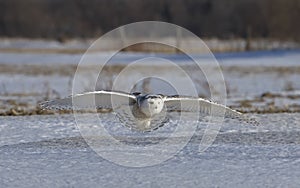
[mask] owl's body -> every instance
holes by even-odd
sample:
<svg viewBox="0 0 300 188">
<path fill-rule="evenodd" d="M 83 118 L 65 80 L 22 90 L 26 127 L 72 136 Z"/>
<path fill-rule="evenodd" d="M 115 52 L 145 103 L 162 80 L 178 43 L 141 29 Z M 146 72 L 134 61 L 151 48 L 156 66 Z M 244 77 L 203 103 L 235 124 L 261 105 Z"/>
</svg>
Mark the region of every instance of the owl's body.
<svg viewBox="0 0 300 188">
<path fill-rule="evenodd" d="M 134 93 L 130 94 L 126 93 L 111 91 L 95 91 L 76 95 L 71 97 L 45 102 L 41 104 L 42 108 L 47 109 L 55 109 L 60 110 L 71 109 L 75 110 L 98 109 L 112 109 L 123 124 L 131 129 L 144 132 L 154 130 L 163 125 L 168 121 L 168 112 L 172 111 L 185 112 L 192 112 L 215 116 L 224 116 L 234 118 L 238 118 L 242 117 L 242 114 L 225 106 L 200 98 L 190 97 L 168 96 L 157 94 L 146 94 Z"/>
</svg>

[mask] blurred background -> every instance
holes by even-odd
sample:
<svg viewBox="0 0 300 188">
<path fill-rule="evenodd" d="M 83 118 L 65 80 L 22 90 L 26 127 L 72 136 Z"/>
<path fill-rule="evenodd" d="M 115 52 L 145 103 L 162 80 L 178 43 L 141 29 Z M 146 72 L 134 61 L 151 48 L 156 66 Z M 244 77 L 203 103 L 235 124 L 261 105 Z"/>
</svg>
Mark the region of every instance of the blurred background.
<svg viewBox="0 0 300 188">
<path fill-rule="evenodd" d="M 179 25 L 191 31 L 200 37 L 226 39 L 245 38 L 249 37 L 281 40 L 300 41 L 300 27 L 298 23 L 300 15 L 300 0 L 290 0 L 286 1 L 278 0 L 229 0 L 225 1 L 221 0 L 147 0 L 143 1 L 137 0 L 89 0 L 85 1 L 77 0 L 0 0 L 0 35 L 3 37 L 16 37 L 56 39 L 60 41 L 75 38 L 90 38 L 97 37 L 119 26 L 130 23 L 140 21 L 153 20 L 169 22 Z"/>
<path fill-rule="evenodd" d="M 19 37 L 24 38 L 56 40 L 60 42 L 65 42 L 74 38 L 85 39 L 97 38 L 103 34 L 117 27 L 134 22 L 152 20 L 174 23 L 187 29 L 204 39 L 226 40 L 228 41 L 233 40 L 245 43 L 236 48 L 233 43 L 224 49 L 213 48 L 212 50 L 221 51 L 251 50 L 282 48 L 293 48 L 300 40 L 300 27 L 298 23 L 300 15 L 300 0 L 290 0 L 286 1 L 278 0 L 167 0 L 160 1 L 156 0 L 89 0 L 85 1 L 77 0 L 0 0 L 0 37 Z"/>
<path fill-rule="evenodd" d="M 265 113 L 270 112 L 295 112 L 300 111 L 300 85 L 298 81 L 300 78 L 299 53 L 300 35 L 300 0 L 179 0 L 86 0 L 0 0 L 0 115 L 26 115 L 43 113 L 39 110 L 37 103 L 44 100 L 64 97 L 71 94 L 73 77 L 80 59 L 92 42 L 106 33 L 120 26 L 134 22 L 151 20 L 168 22 L 186 28 L 201 38 L 214 54 L 221 66 L 227 87 L 228 105 L 243 112 Z M 199 96 L 210 98 L 209 88 L 203 74 L 186 65 L 189 60 L 180 51 L 168 46 L 148 43 L 130 46 L 122 50 L 119 55 L 111 60 L 112 64 L 106 71 L 105 75 L 97 89 L 110 89 L 114 78 L 129 62 L 141 58 L 152 56 L 165 58 L 179 63 L 191 72 L 192 77 L 198 85 Z M 179 34 L 171 39 L 167 37 L 160 40 L 172 40 L 176 44 L 184 45 L 190 47 L 190 52 L 198 55 L 199 59 L 204 58 L 200 55 L 205 49 L 195 47 L 190 38 L 185 38 Z M 113 39 L 106 41 L 107 47 L 94 52 L 103 56 L 118 47 Z M 149 91 L 158 85 L 157 81 L 147 80 L 134 88 Z M 171 72 L 166 66 L 164 71 Z M 87 86 L 86 91 L 91 89 Z"/>
</svg>

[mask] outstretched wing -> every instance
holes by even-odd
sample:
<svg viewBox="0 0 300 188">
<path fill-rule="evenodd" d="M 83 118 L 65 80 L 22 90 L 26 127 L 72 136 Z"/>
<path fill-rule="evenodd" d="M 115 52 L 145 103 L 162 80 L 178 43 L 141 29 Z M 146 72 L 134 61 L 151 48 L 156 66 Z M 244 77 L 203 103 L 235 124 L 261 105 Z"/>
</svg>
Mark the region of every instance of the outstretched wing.
<svg viewBox="0 0 300 188">
<path fill-rule="evenodd" d="M 96 91 L 94 92 L 90 92 L 76 95 L 61 99 L 54 100 L 41 103 L 40 105 L 43 109 L 66 110 L 77 109 L 75 110 L 102 109 L 112 109 L 113 107 L 117 107 L 123 105 L 131 105 L 135 103 L 137 98 L 133 95 L 125 93 L 110 91 Z"/>
<path fill-rule="evenodd" d="M 164 102 L 166 106 L 168 111 L 178 111 L 193 112 L 197 112 L 208 115 L 217 116 L 221 116 L 225 115 L 226 117 L 230 117 L 234 118 L 243 116 L 241 115 L 243 114 L 239 112 L 231 109 L 223 105 L 212 102 L 211 101 L 200 98 L 179 97 L 167 97 Z"/>
</svg>

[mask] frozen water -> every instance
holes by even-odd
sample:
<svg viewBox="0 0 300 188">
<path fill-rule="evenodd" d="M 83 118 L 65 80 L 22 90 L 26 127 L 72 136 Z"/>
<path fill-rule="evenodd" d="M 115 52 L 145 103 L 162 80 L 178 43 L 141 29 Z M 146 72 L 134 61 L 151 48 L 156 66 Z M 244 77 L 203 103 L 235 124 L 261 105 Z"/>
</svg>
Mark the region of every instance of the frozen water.
<svg viewBox="0 0 300 188">
<path fill-rule="evenodd" d="M 100 157 L 87 145 L 76 126 L 72 115 L 40 116 L 6 117 L 0 117 L 0 184 L 4 187 L 126 187 L 245 187 L 300 187 L 300 123 L 300 114 L 294 114 L 272 114 L 255 116 L 262 124 L 257 127 L 241 123 L 235 120 L 226 120 L 222 126 L 221 130 L 212 146 L 202 153 L 198 153 L 198 146 L 200 142 L 202 129 L 200 124 L 195 134 L 185 148 L 169 160 L 156 166 L 141 168 L 131 168 L 119 166 Z M 112 114 L 103 114 L 102 119 L 107 120 L 112 119 Z M 121 134 L 118 128 L 113 130 Z M 112 127 L 118 125 L 111 123 Z M 166 131 L 168 127 L 161 130 Z"/>
</svg>

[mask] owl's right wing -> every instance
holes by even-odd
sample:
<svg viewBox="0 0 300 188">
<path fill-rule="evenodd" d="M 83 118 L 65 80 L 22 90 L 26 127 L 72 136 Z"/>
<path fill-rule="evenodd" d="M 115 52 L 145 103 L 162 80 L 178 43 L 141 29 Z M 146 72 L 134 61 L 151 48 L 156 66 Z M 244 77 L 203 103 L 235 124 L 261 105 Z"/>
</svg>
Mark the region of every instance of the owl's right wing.
<svg viewBox="0 0 300 188">
<path fill-rule="evenodd" d="M 135 96 L 130 94 L 112 91 L 96 91 L 94 92 L 89 92 L 72 96 L 66 98 L 48 101 L 40 103 L 40 105 L 43 109 L 58 110 L 73 110 L 71 109 L 79 110 L 83 110 L 104 109 L 113 109 L 114 107 L 118 107 L 122 105 L 131 105 L 135 103 L 136 103 L 136 98 Z"/>
</svg>

